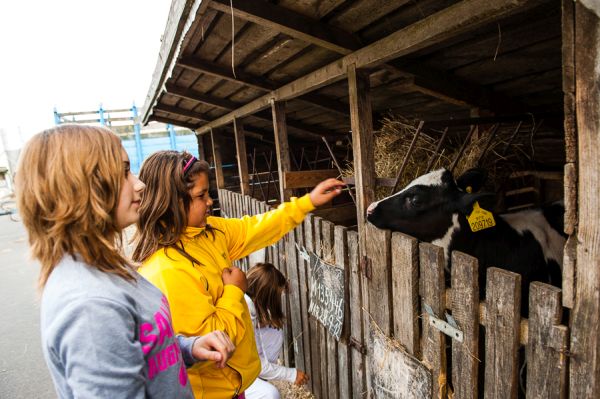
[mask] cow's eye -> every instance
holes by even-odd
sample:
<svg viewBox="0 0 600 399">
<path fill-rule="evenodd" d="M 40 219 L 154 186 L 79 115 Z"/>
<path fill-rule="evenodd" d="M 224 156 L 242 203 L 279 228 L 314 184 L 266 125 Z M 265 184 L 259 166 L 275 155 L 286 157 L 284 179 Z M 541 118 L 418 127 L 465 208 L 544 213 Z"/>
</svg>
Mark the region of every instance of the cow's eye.
<svg viewBox="0 0 600 399">
<path fill-rule="evenodd" d="M 422 201 L 420 197 L 416 195 L 414 195 L 408 198 L 408 202 L 411 207 L 419 207 L 422 205 Z"/>
</svg>

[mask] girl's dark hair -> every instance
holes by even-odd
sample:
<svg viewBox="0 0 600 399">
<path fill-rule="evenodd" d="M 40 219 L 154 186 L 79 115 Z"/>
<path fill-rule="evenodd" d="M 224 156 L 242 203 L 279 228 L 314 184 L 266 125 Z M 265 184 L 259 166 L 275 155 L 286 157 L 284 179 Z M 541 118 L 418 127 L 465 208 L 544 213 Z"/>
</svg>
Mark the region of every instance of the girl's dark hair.
<svg viewBox="0 0 600 399">
<path fill-rule="evenodd" d="M 160 248 L 169 247 L 176 244 L 187 227 L 187 216 L 192 199 L 190 192 L 198 175 L 202 173 L 209 174 L 209 166 L 207 162 L 200 160 L 195 161 L 184 173 L 183 168 L 192 157 L 189 152 L 167 151 L 158 151 L 145 160 L 140 171 L 140 179 L 147 185 L 142 195 L 135 240 L 135 248 L 132 255 L 132 259 L 137 262 L 143 262 Z"/>
<path fill-rule="evenodd" d="M 247 293 L 253 301 L 256 308 L 258 320 L 261 326 L 270 326 L 276 328 L 282 328 L 284 323 L 284 318 L 281 301 L 282 292 L 288 290 L 288 285 L 286 277 L 270 263 L 258 263 L 249 270 L 247 274 L 247 282 L 248 284 Z"/>
</svg>

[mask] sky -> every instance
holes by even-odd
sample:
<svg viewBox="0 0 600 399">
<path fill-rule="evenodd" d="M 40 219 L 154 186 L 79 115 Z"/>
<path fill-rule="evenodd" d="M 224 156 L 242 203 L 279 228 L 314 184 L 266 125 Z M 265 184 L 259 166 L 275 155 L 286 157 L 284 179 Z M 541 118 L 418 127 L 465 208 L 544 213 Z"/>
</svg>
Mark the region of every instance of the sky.
<svg viewBox="0 0 600 399">
<path fill-rule="evenodd" d="M 105 0 L 101 1 L 83 0 L 49 0 L 11 1 L 0 1 L 0 129 L 5 131 L 7 149 L 13 149 L 21 145 L 30 136 L 54 124 L 53 109 L 63 112 L 96 110 L 102 104 L 105 109 L 129 108 L 134 103 L 142 108 L 157 60 L 170 6 L 171 0 Z"/>
</svg>

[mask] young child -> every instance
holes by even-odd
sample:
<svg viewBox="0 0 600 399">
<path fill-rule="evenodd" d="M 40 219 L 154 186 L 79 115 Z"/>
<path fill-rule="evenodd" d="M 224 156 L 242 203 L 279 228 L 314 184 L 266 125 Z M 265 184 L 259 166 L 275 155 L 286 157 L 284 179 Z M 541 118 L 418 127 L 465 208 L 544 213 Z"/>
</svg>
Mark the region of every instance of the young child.
<svg viewBox="0 0 600 399">
<path fill-rule="evenodd" d="M 287 291 L 288 285 L 285 276 L 270 263 L 258 263 L 249 270 L 247 276 L 248 289 L 245 297 L 253 323 L 256 344 L 262 367 L 258 379 L 246 390 L 246 399 L 279 399 L 280 395 L 276 387 L 266 381 L 273 380 L 282 380 L 302 385 L 309 380 L 309 376 L 302 371 L 276 364 L 281 354 L 283 342 L 283 334 L 282 329 L 284 322 L 284 317 L 281 300 L 283 293 Z"/>
<path fill-rule="evenodd" d="M 137 273 L 121 252 L 121 231 L 128 225 L 137 221 L 141 194 L 145 185 L 129 172 L 129 161 L 118 137 L 106 128 L 72 125 L 65 125 L 41 132 L 30 140 L 21 155 L 16 181 L 19 210 L 28 233 L 33 256 L 41 265 L 39 284 L 43 290 L 41 302 L 41 325 L 43 352 L 59 398 L 194 398 L 183 363 L 190 365 L 200 360 L 213 360 L 222 368 L 235 347 L 223 332 L 214 332 L 201 337 L 175 337 L 171 325 L 169 305 L 162 293 Z"/>
<path fill-rule="evenodd" d="M 195 393 L 209 399 L 229 399 L 241 396 L 259 374 L 261 367 L 256 348 L 251 320 L 243 296 L 246 289 L 246 277 L 242 271 L 232 266 L 232 261 L 242 258 L 255 251 L 274 243 L 303 220 L 306 214 L 318 206 L 326 203 L 340 193 L 343 183 L 332 178 L 321 183 L 308 195 L 282 204 L 276 209 L 258 216 L 229 219 L 208 216 L 212 202 L 209 193 L 209 165 L 186 152 L 160 151 L 147 158 L 141 169 L 140 177 L 147 185 L 142 198 L 137 238 L 133 258 L 143 264 L 139 271 L 165 294 L 171 304 L 174 330 L 180 335 L 197 335 L 213 330 L 224 330 L 236 346 L 236 350 L 224 369 L 218 370 L 199 364 L 187 370 Z"/>
</svg>

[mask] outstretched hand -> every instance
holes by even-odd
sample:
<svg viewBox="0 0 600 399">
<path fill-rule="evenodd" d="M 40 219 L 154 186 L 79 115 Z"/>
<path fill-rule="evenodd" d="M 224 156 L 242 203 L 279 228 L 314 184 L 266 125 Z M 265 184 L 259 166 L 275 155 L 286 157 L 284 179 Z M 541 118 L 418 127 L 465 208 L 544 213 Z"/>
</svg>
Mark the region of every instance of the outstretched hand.
<svg viewBox="0 0 600 399">
<path fill-rule="evenodd" d="M 345 185 L 342 181 L 332 178 L 320 182 L 310 193 L 310 197 L 312 204 L 316 207 L 323 205 L 331 201 L 335 197 L 341 193 L 342 189 Z"/>
<path fill-rule="evenodd" d="M 213 331 L 205 335 L 198 337 L 194 342 L 192 349 L 192 354 L 194 358 L 200 361 L 210 360 L 216 363 L 217 368 L 224 368 L 228 359 L 231 357 L 235 349 L 234 345 L 227 334 L 222 331 Z"/>
</svg>

